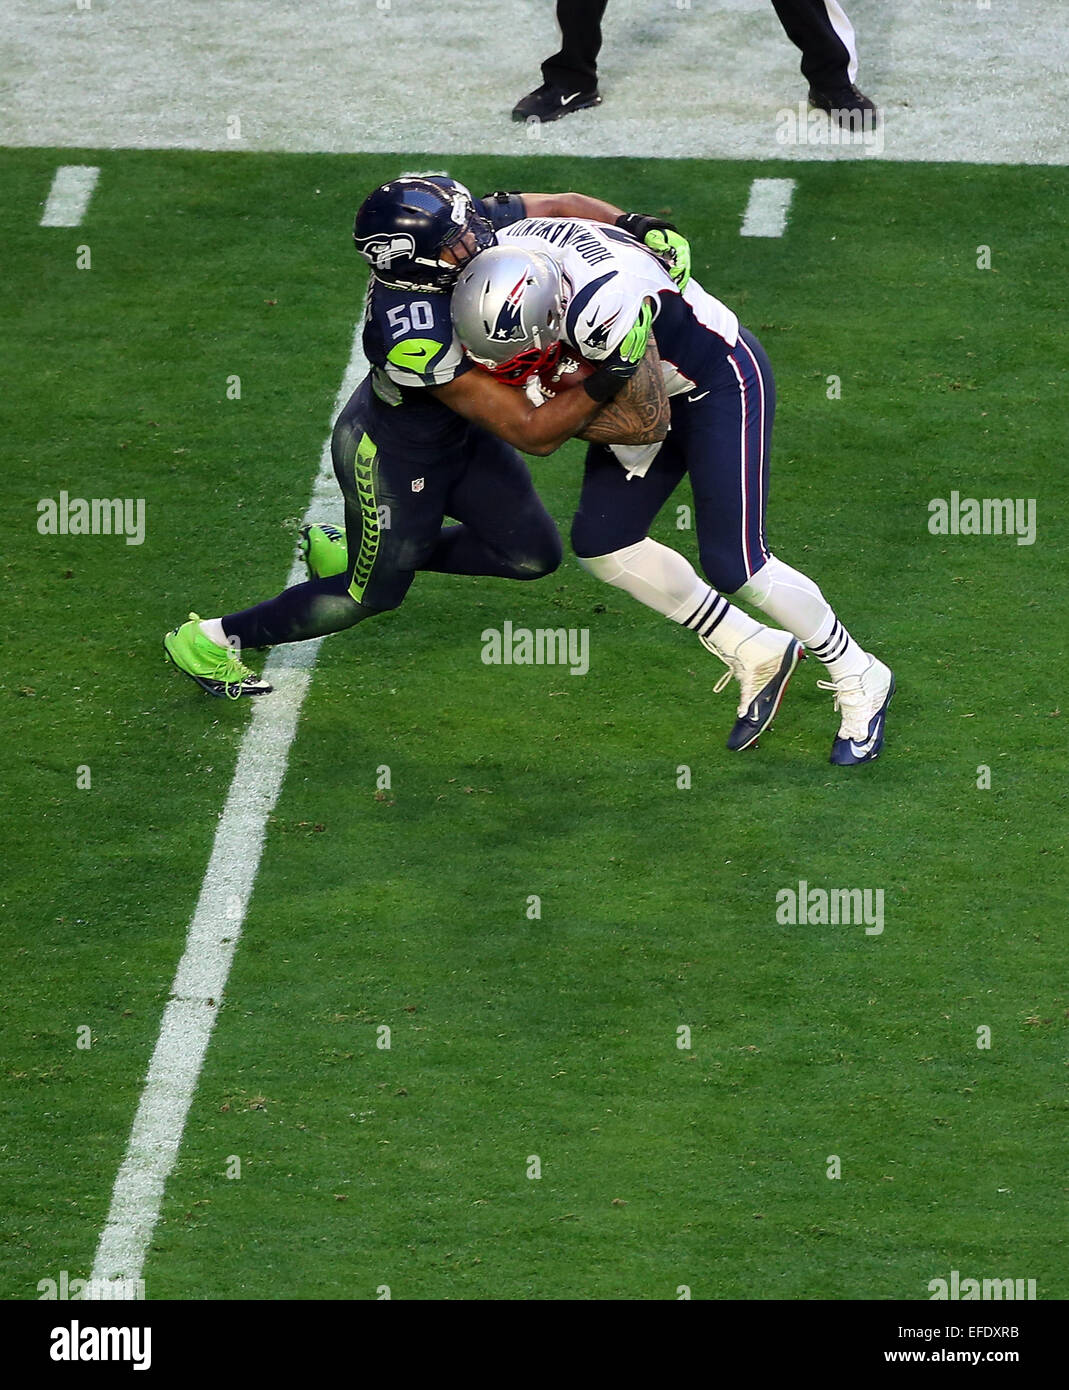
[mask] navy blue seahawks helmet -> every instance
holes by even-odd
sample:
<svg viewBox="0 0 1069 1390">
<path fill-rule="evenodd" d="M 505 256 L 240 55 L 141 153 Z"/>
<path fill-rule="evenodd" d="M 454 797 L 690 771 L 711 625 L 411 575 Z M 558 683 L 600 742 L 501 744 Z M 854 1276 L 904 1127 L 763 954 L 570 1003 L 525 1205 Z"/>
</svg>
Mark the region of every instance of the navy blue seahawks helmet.
<svg viewBox="0 0 1069 1390">
<path fill-rule="evenodd" d="M 403 290 L 450 290 L 461 269 L 472 257 L 495 243 L 496 236 L 489 220 L 478 212 L 468 188 L 445 175 L 414 176 L 403 176 L 379 187 L 361 205 L 354 223 L 354 244 L 383 284 Z M 442 264 L 441 253 L 448 248 L 457 257 L 457 264 Z M 472 243 L 465 244 L 469 232 Z"/>
</svg>

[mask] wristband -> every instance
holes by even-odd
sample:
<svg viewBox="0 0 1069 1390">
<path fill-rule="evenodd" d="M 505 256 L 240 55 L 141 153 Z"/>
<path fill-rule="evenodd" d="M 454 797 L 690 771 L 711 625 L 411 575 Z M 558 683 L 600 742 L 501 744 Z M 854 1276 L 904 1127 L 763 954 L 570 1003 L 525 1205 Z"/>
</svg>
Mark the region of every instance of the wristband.
<svg viewBox="0 0 1069 1390">
<path fill-rule="evenodd" d="M 625 213 L 616 219 L 615 225 L 626 231 L 642 244 L 650 231 L 657 230 L 664 230 L 677 231 L 675 225 L 661 218 L 635 213 Z"/>
<path fill-rule="evenodd" d="M 600 368 L 589 376 L 581 383 L 583 388 L 593 400 L 599 404 L 603 404 L 615 397 L 618 393 L 626 385 L 629 378 L 620 376 L 606 368 Z"/>
</svg>

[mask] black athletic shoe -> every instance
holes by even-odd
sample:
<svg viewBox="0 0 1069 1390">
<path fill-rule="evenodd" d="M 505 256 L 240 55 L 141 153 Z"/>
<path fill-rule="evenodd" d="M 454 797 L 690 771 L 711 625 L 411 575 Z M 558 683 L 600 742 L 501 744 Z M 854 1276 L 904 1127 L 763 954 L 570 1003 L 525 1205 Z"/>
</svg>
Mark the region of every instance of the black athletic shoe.
<svg viewBox="0 0 1069 1390">
<path fill-rule="evenodd" d="M 543 122 L 553 121 L 575 111 L 599 105 L 602 99 L 596 88 L 588 91 L 572 90 L 544 83 L 519 101 L 513 109 L 511 118 L 515 121 L 527 121 L 533 118 Z"/>
<path fill-rule="evenodd" d="M 811 87 L 809 91 L 809 107 L 824 111 L 842 126 L 858 133 L 875 128 L 879 117 L 878 107 L 852 83 L 843 86 L 821 91 Z"/>
</svg>

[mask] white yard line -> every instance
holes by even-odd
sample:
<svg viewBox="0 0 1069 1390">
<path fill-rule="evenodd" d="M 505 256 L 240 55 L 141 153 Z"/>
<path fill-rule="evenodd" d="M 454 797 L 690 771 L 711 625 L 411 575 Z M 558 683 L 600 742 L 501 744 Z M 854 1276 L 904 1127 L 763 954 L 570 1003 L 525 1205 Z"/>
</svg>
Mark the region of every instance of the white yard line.
<svg viewBox="0 0 1069 1390">
<path fill-rule="evenodd" d="M 57 169 L 39 225 L 43 227 L 76 227 L 81 223 L 98 180 L 100 172 L 99 166 L 67 165 Z"/>
<path fill-rule="evenodd" d="M 272 694 L 254 700 L 251 721 L 241 743 L 238 760 L 144 1086 L 125 1156 L 114 1185 L 109 1213 L 94 1260 L 90 1295 L 103 1297 L 106 1283 L 138 1280 L 160 1211 L 166 1183 L 176 1158 L 257 875 L 267 821 L 281 789 L 289 753 L 322 638 L 275 648 L 263 671 L 275 688 Z M 332 471 L 329 434 L 305 519 L 342 523 L 343 503 Z M 349 361 L 334 407 L 335 419 L 366 370 L 358 324 Z M 303 566 L 295 560 L 286 585 L 303 580 Z"/>
<path fill-rule="evenodd" d="M 754 237 L 781 237 L 785 231 L 790 204 L 796 184 L 794 179 L 771 179 L 759 178 L 752 181 L 747 205 L 739 235 Z"/>
</svg>

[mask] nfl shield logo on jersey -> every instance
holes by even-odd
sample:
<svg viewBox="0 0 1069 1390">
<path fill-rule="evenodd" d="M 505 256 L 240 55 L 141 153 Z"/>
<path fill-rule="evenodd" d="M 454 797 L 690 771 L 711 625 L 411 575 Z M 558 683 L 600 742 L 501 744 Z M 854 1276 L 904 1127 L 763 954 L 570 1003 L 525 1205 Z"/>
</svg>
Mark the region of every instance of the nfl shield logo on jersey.
<svg viewBox="0 0 1069 1390">
<path fill-rule="evenodd" d="M 425 477 L 421 477 L 411 481 L 411 489 L 413 493 L 419 493 L 424 489 L 425 483 Z"/>
</svg>

